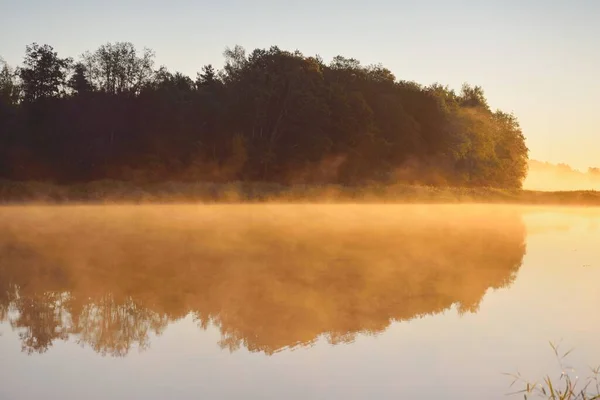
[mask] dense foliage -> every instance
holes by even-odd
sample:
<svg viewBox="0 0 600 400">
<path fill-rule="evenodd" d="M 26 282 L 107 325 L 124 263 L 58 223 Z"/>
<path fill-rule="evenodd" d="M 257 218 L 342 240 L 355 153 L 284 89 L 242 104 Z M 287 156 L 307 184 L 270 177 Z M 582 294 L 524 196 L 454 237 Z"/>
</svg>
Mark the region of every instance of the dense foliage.
<svg viewBox="0 0 600 400">
<path fill-rule="evenodd" d="M 0 178 L 19 180 L 49 180 L 62 183 L 103 179 L 142 181 L 266 181 L 284 183 L 330 183 L 355 184 L 396 182 L 518 188 L 526 174 L 528 149 L 515 116 L 490 109 L 481 88 L 465 85 L 459 93 L 439 85 L 425 86 L 396 79 L 390 71 L 380 66 L 363 66 L 356 60 L 337 56 L 330 62 L 277 48 L 257 49 L 248 55 L 240 46 L 224 51 L 225 65 L 219 72 L 210 65 L 204 66 L 195 81 L 182 74 L 155 67 L 152 50 L 139 53 L 131 43 L 106 44 L 81 56 L 78 62 L 58 55 L 50 45 L 27 45 L 23 66 L 13 69 L 4 63 L 0 67 Z"/>
</svg>

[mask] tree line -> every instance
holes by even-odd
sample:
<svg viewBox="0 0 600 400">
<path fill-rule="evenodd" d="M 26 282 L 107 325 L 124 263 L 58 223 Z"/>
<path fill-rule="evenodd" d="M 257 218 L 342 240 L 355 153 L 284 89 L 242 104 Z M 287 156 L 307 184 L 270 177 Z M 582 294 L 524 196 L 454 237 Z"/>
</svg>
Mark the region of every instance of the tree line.
<svg viewBox="0 0 600 400">
<path fill-rule="evenodd" d="M 37 180 L 67 183 L 106 179 L 141 182 L 173 180 L 184 181 L 253 181 L 314 184 L 331 183 L 350 185 L 398 182 L 441 185 L 520 188 L 527 171 L 528 148 L 515 115 L 490 109 L 481 87 L 464 84 L 460 93 L 439 84 L 425 86 L 398 78 L 381 65 L 364 66 L 356 59 L 337 56 L 328 64 L 318 56 L 308 56 L 274 47 L 246 52 L 240 45 L 224 51 L 224 66 L 220 71 L 207 64 L 194 78 L 155 65 L 154 54 L 149 48 L 139 52 L 130 42 L 108 43 L 77 58 L 61 58 L 51 45 L 27 45 L 22 65 L 14 68 L 3 62 L 0 66 L 0 179 Z"/>
</svg>

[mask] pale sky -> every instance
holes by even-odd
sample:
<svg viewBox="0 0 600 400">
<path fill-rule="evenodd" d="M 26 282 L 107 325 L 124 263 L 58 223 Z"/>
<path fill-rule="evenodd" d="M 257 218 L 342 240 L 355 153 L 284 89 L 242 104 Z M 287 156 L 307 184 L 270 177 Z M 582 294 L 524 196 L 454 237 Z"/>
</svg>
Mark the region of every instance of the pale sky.
<svg viewBox="0 0 600 400">
<path fill-rule="evenodd" d="M 235 0 L 120 0 L 89 1 L 79 0 L 0 0 L 0 56 L 13 66 L 21 63 L 26 45 L 35 41 L 52 45 L 62 57 L 75 57 L 106 42 L 130 41 L 140 49 L 146 46 L 155 50 L 157 64 L 185 73 L 193 78 L 203 65 L 211 63 L 219 68 L 223 65 L 223 49 L 239 44 L 249 50 L 277 45 L 286 50 L 299 50 L 308 55 L 320 54 L 327 62 L 336 55 L 358 58 L 363 64 L 382 63 L 399 78 L 426 84 L 437 82 L 459 89 L 463 82 L 482 86 L 492 107 L 515 113 L 521 123 L 532 158 L 555 163 L 566 162 L 579 169 L 600 164 L 600 0 L 425 0 L 415 1 L 368 0 L 239 1 Z"/>
</svg>

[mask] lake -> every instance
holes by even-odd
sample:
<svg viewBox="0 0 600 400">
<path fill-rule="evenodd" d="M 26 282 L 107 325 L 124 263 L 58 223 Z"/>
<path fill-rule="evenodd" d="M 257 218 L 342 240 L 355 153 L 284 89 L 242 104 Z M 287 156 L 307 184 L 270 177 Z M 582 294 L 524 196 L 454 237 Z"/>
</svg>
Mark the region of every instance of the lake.
<svg viewBox="0 0 600 400">
<path fill-rule="evenodd" d="M 558 377 L 561 372 L 548 341 L 562 341 L 561 349 L 576 348 L 567 359 L 580 375 L 587 376 L 586 366 L 600 364 L 600 229 L 600 211 L 592 208 L 570 208 L 457 205 L 260 205 L 18 206 L 0 207 L 0 399 L 188 399 L 211 398 L 303 399 L 403 399 L 408 398 L 505 399 L 511 380 L 502 372 L 518 372 L 535 381 L 547 373 Z"/>
</svg>

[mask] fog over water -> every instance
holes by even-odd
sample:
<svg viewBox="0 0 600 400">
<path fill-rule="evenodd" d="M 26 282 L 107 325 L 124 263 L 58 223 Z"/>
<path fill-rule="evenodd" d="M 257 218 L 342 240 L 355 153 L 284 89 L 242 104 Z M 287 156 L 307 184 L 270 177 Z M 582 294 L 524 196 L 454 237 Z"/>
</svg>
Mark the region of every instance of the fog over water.
<svg viewBox="0 0 600 400">
<path fill-rule="evenodd" d="M 547 341 L 564 339 L 566 346 L 575 346 L 572 363 L 577 366 L 600 363 L 600 318 L 596 308 L 600 304 L 599 211 L 593 208 L 461 205 L 257 204 L 253 205 L 35 206 L 0 207 L 0 394 L 0 398 L 165 398 L 240 398 L 399 398 L 408 397 L 503 398 L 510 382 L 501 372 L 521 371 L 535 379 L 557 368 Z"/>
</svg>

